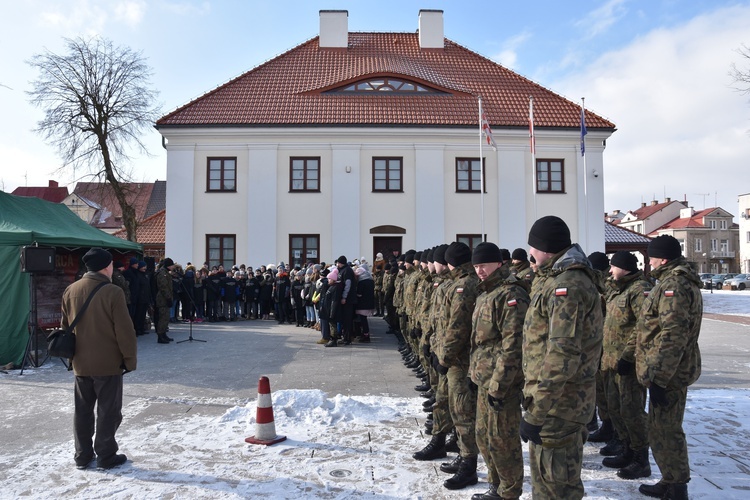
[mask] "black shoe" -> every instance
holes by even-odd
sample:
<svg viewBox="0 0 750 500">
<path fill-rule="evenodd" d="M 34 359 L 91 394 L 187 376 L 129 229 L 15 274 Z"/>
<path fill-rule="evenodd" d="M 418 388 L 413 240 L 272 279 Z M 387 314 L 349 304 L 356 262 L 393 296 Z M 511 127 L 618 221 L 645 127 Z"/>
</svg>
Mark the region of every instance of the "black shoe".
<svg viewBox="0 0 750 500">
<path fill-rule="evenodd" d="M 594 414 L 592 418 L 586 426 L 587 430 L 590 434 L 596 432 L 599 428 L 596 412 L 594 412 Z"/>
<path fill-rule="evenodd" d="M 415 391 L 422 392 L 429 391 L 431 387 L 429 384 L 422 384 L 414 387 Z"/>
<path fill-rule="evenodd" d="M 445 462 L 440 465 L 440 469 L 442 472 L 454 474 L 458 472 L 462 459 L 460 455 L 458 455 L 450 462 Z"/>
<path fill-rule="evenodd" d="M 639 492 L 647 496 L 657 498 L 663 498 L 670 484 L 660 481 L 653 485 L 643 484 L 639 485 Z"/>
<path fill-rule="evenodd" d="M 628 441 L 623 441 L 621 452 L 617 455 L 613 457 L 609 456 L 603 459 L 602 464 L 603 466 L 611 468 L 621 469 L 628 466 L 633 462 L 634 458 L 633 451 L 629 447 Z"/>
<path fill-rule="evenodd" d="M 76 468 L 79 470 L 83 470 L 87 469 L 93 460 L 93 457 L 87 460 L 81 459 L 77 459 L 75 460 Z"/>
<path fill-rule="evenodd" d="M 603 421 L 602 426 L 596 431 L 590 434 L 587 440 L 589 442 L 602 443 L 606 443 L 610 441 L 614 436 L 614 430 L 612 425 L 611 420 L 608 419 Z"/>
<path fill-rule="evenodd" d="M 438 458 L 443 458 L 447 456 L 444 446 L 445 442 L 445 433 L 439 433 L 434 435 L 433 435 L 430 441 L 425 448 L 413 454 L 413 458 L 420 461 L 432 460 Z"/>
<path fill-rule="evenodd" d="M 609 457 L 613 457 L 618 455 L 622 452 L 623 448 L 623 443 L 618 439 L 611 439 L 607 444 L 607 445 L 600 449 L 600 455 Z"/>
<path fill-rule="evenodd" d="M 686 483 L 670 483 L 662 498 L 672 500 L 688 500 L 687 485 Z"/>
<path fill-rule="evenodd" d="M 169 344 L 170 342 L 166 337 L 166 336 L 162 334 L 163 335 L 158 335 L 157 342 L 157 343 L 162 344 Z"/>
<path fill-rule="evenodd" d="M 97 460 L 97 468 L 102 469 L 111 469 L 115 467 L 119 466 L 125 463 L 127 459 L 126 455 L 122 454 L 117 454 L 105 461 L 101 461 Z"/>
<path fill-rule="evenodd" d="M 352 344 L 351 340 L 344 340 L 342 343 L 342 345 L 346 345 L 347 346 Z"/>
<path fill-rule="evenodd" d="M 337 340 L 335 338 L 331 338 L 328 343 L 325 344 L 325 347 L 334 347 L 338 346 Z"/>
<path fill-rule="evenodd" d="M 432 397 L 422 403 L 423 408 L 431 408 L 433 404 L 434 405 L 436 401 L 434 397 Z"/>
<path fill-rule="evenodd" d="M 165 334 L 164 333 L 164 338 L 170 342 L 173 342 L 174 340 L 174 339 Z"/>
<path fill-rule="evenodd" d="M 478 478 L 476 473 L 477 461 L 477 457 L 473 457 L 462 459 L 457 472 L 443 483 L 444 487 L 451 490 L 461 489 L 467 486 L 477 484 Z"/>
<path fill-rule="evenodd" d="M 632 451 L 633 459 L 631 463 L 617 472 L 618 477 L 625 479 L 636 479 L 650 477 L 651 471 L 649 460 L 648 447 L 646 447 L 640 450 L 636 450 Z"/>
<path fill-rule="evenodd" d="M 434 393 L 431 388 L 425 392 L 422 392 L 419 396 L 423 398 L 429 398 L 433 396 L 435 394 Z M 416 387 L 421 387 L 428 384 L 424 383 L 423 382 L 422 386 L 418 386 Z"/>
<path fill-rule="evenodd" d="M 488 484 L 489 487 L 487 491 L 483 493 L 477 493 L 471 496 L 471 500 L 492 500 L 501 499 L 497 492 L 499 485 L 495 484 Z"/>
</svg>

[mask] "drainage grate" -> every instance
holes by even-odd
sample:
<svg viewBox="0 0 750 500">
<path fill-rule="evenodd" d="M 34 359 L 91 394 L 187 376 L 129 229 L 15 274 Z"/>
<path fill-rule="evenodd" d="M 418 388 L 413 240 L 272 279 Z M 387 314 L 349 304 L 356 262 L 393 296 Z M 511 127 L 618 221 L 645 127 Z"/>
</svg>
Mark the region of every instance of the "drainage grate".
<svg viewBox="0 0 750 500">
<path fill-rule="evenodd" d="M 335 469 L 337 470 L 332 470 L 330 473 L 331 476 L 340 478 L 349 476 L 353 473 L 351 471 L 342 469 Z"/>
</svg>

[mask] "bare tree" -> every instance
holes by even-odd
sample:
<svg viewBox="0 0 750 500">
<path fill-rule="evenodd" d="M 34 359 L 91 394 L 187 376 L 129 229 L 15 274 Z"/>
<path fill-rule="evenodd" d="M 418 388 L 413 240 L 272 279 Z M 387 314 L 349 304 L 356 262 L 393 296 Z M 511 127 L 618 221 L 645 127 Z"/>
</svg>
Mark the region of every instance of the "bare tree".
<svg viewBox="0 0 750 500">
<path fill-rule="evenodd" d="M 733 79 L 735 84 L 737 85 L 736 89 L 744 94 L 750 93 L 750 66 L 743 69 L 737 67 L 736 63 L 732 63 L 731 66 L 730 75 Z M 743 44 L 741 48 L 737 49 L 738 53 L 747 60 L 750 61 L 750 47 Z"/>
<path fill-rule="evenodd" d="M 137 222 L 134 207 L 128 203 L 126 184 L 132 180 L 128 165 L 128 149 L 149 153 L 141 139 L 141 135 L 152 126 L 159 114 L 159 107 L 154 103 L 158 93 L 150 88 L 151 70 L 140 52 L 134 52 L 130 48 L 113 46 L 111 41 L 96 37 L 89 39 L 65 39 L 67 53 L 60 55 L 48 51 L 34 56 L 28 63 L 40 73 L 29 92 L 31 103 L 44 110 L 44 119 L 39 122 L 36 131 L 57 149 L 64 162 L 62 168 L 85 169 L 89 174 L 110 185 L 120 205 L 128 240 L 136 241 Z"/>
</svg>

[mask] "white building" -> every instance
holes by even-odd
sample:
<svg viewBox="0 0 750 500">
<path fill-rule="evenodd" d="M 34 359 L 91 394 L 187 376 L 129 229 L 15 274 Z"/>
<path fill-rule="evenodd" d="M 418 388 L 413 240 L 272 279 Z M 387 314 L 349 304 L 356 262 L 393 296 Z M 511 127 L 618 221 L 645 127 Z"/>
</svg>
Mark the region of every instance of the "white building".
<svg viewBox="0 0 750 500">
<path fill-rule="evenodd" d="M 331 261 L 339 255 L 372 259 L 375 252 L 424 248 L 458 239 L 474 244 L 483 237 L 509 249 L 526 245 L 527 231 L 536 218 L 553 213 L 563 218 L 586 253 L 604 249 L 603 212 L 604 142 L 615 130 L 614 124 L 587 110 L 586 157 L 580 154 L 580 106 L 443 37 L 443 11 L 421 10 L 417 33 L 348 32 L 347 11 L 320 11 L 320 36 L 313 38 L 162 117 L 156 124 L 167 148 L 167 203 L 166 254 L 178 262 L 243 263 L 257 265 L 272 262 Z M 498 150 L 483 146 L 484 173 L 479 167 L 478 95 L 491 127 Z M 533 95 L 536 160 L 531 159 L 529 125 L 529 97 Z M 479 191 L 483 175 L 485 190 Z"/>
<path fill-rule="evenodd" d="M 750 193 L 746 193 L 738 196 L 739 212 L 740 217 L 739 222 L 739 232 L 740 272 L 745 273 L 750 273 Z"/>
</svg>

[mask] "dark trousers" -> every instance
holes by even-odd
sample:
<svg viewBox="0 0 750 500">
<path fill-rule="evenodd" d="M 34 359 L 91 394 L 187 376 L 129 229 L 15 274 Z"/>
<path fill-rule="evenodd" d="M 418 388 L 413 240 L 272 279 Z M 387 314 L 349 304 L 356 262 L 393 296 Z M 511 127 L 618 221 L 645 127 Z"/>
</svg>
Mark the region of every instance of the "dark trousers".
<svg viewBox="0 0 750 500">
<path fill-rule="evenodd" d="M 140 303 L 136 305 L 135 313 L 133 321 L 136 334 L 141 334 L 145 333 L 145 320 L 148 307 L 148 304 L 144 303 L 142 304 Z"/>
<path fill-rule="evenodd" d="M 88 463 L 96 453 L 98 463 L 106 463 L 118 452 L 118 445 L 115 438 L 115 434 L 122 420 L 122 412 L 123 382 L 122 375 L 89 377 L 76 376 L 74 389 L 75 395 L 74 426 L 75 448 L 75 460 L 77 464 Z M 96 417 L 93 411 L 96 404 Z M 96 437 L 92 444 L 94 433 Z"/>
</svg>

